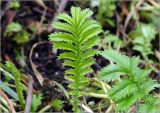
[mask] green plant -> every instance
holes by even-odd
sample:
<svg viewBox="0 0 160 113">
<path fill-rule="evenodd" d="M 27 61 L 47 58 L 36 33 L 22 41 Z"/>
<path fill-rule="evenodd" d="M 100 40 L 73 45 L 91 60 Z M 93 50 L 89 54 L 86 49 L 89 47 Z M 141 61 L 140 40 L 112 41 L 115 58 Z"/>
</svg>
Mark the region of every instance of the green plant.
<svg viewBox="0 0 160 113">
<path fill-rule="evenodd" d="M 19 0 L 12 0 L 10 3 L 10 8 L 17 9 L 21 6 L 20 5 Z"/>
<path fill-rule="evenodd" d="M 129 35 L 133 41 L 132 44 L 133 42 L 133 49 L 140 52 L 142 55 L 145 61 L 147 62 L 148 66 L 152 67 L 151 64 L 151 60 L 149 60 L 148 55 L 153 54 L 151 42 L 155 37 L 157 33 L 156 30 L 155 26 L 154 26 L 151 24 L 146 24 L 140 23 Z"/>
<path fill-rule="evenodd" d="M 17 43 L 19 44 L 23 44 L 29 41 L 30 40 L 30 36 L 28 32 L 25 30 L 23 30 L 21 24 L 17 22 L 13 22 L 9 24 L 6 29 L 4 35 L 9 37 Z"/>
<path fill-rule="evenodd" d="M 29 111 L 34 112 L 36 112 L 38 108 L 42 103 L 43 95 L 41 94 L 35 95 L 35 93 L 32 97 L 31 110 Z"/>
<path fill-rule="evenodd" d="M 14 49 L 14 53 L 16 54 L 16 60 L 18 60 L 19 64 L 23 67 L 27 66 L 26 65 L 25 60 L 26 57 L 24 55 L 24 51 L 23 47 L 24 49 L 24 44 L 30 41 L 31 37 L 30 39 L 30 34 L 26 31 L 28 30 L 23 29 L 22 25 L 20 23 L 16 22 L 13 22 L 9 24 L 6 29 L 4 34 L 8 39 L 9 37 L 12 41 L 16 42 L 17 46 L 16 48 L 12 48 Z"/>
<path fill-rule="evenodd" d="M 22 86 L 24 87 L 20 79 L 21 79 L 21 74 L 17 69 L 11 62 L 7 61 L 5 65 L 1 63 L 0 64 L 0 71 L 5 75 L 5 79 L 7 76 L 7 78 L 9 77 L 10 79 L 6 79 L 3 81 L 0 80 L 0 89 L 1 89 L 11 96 L 13 100 L 14 105 L 15 104 L 14 101 L 19 101 L 21 105 L 22 109 L 24 109 L 25 105 L 25 101 L 24 99 Z M 32 112 L 36 112 L 38 108 L 41 104 L 43 102 L 41 102 L 43 98 L 42 94 L 36 94 L 38 95 L 33 94 L 32 98 L 31 109 L 30 111 Z M 13 88 L 12 90 L 12 88 L 15 86 L 8 83 L 10 82 L 8 81 L 13 80 L 15 81 L 16 91 L 16 93 Z M 1 107 L 5 110 L 6 110 L 4 106 L 0 106 Z M 0 102 L 3 98 L 1 99 L 0 97 Z M 4 101 L 3 103 L 5 104 Z"/>
<path fill-rule="evenodd" d="M 51 105 L 52 105 L 53 108 L 59 111 L 63 108 L 64 104 L 63 106 L 64 103 L 65 102 L 58 99 L 54 99 L 56 100 L 53 100 Z"/>
<path fill-rule="evenodd" d="M 138 111 L 140 113 L 158 113 L 160 110 L 160 98 L 156 98 L 152 96 L 149 96 L 145 98 L 145 103 L 141 103 L 139 108 Z"/>
<path fill-rule="evenodd" d="M 108 45 L 112 45 L 113 43 L 113 48 L 116 49 L 121 48 L 119 47 L 124 47 L 125 45 L 125 44 L 120 38 L 115 35 L 111 34 L 109 34 L 106 36 L 107 40 L 106 38 Z"/>
<path fill-rule="evenodd" d="M 64 61 L 64 65 L 67 66 L 72 67 L 64 72 L 66 73 L 66 74 L 71 76 L 66 77 L 72 82 L 69 86 L 71 90 L 70 93 L 71 97 L 72 95 L 71 102 L 73 106 L 73 111 L 75 112 L 79 112 L 78 106 L 79 102 L 79 98 L 83 95 L 80 93 L 86 85 L 88 80 L 87 81 L 87 77 L 85 77 L 86 74 L 91 72 L 93 71 L 90 67 L 91 65 L 95 63 L 92 57 L 96 54 L 97 54 L 97 50 L 92 49 L 93 46 L 98 42 L 98 38 L 97 35 L 102 32 L 101 27 L 95 20 L 88 19 L 93 13 L 88 9 L 82 10 L 78 7 L 71 7 L 71 13 L 72 17 L 64 13 L 59 15 L 58 18 L 59 19 L 66 22 L 56 22 L 52 24 L 54 28 L 56 28 L 64 31 L 65 32 L 60 32 L 49 35 L 49 39 L 54 42 L 54 49 L 59 49 L 66 50 L 66 52 L 61 53 L 58 58 L 61 59 L 65 59 Z"/>
<path fill-rule="evenodd" d="M 13 32 L 20 32 L 22 29 L 22 27 L 20 23 L 16 22 L 13 22 L 9 24 L 6 29 L 4 35 L 7 36 L 11 36 Z"/>
<path fill-rule="evenodd" d="M 14 38 L 12 39 L 15 41 L 19 44 L 23 44 L 29 41 L 30 40 L 30 36 L 28 32 L 24 30 L 24 31 L 19 32 L 21 33 L 16 34 Z"/>
<path fill-rule="evenodd" d="M 115 8 L 116 8 L 115 1 L 113 0 L 99 0 L 98 13 L 98 20 L 103 23 L 103 22 L 107 22 L 109 25 L 114 26 L 114 23 L 112 19 L 110 18 L 113 17 Z"/>
<path fill-rule="evenodd" d="M 13 86 L 8 82 L 11 80 L 15 80 L 13 75 L 7 71 L 7 69 L 6 65 L 5 65 L 1 63 L 0 64 L 0 74 L 1 72 L 0 79 L 2 74 L 3 76 L 4 74 L 3 80 L 0 80 L 0 92 L 2 89 L 2 92 L 7 93 L 5 94 L 10 95 L 8 96 L 12 98 L 13 101 L 11 102 L 14 104 L 16 104 L 14 101 L 18 101 L 19 99 L 18 100 L 18 96 L 17 94 L 13 88 L 14 87 L 10 87 Z M 0 104 L 1 102 L 0 107 L 0 112 L 8 112 L 10 111 L 10 107 L 9 106 L 3 96 L 2 98 L 0 95 Z"/>
<path fill-rule="evenodd" d="M 145 24 L 141 23 L 135 28 L 136 29 L 132 31 L 129 35 L 132 40 L 133 38 L 133 49 L 138 51 L 142 53 L 142 55 L 144 54 L 146 56 L 153 53 L 152 51 L 152 47 L 151 42 L 155 37 L 156 33 L 157 34 L 155 26 L 154 26 L 150 24 Z"/>
<path fill-rule="evenodd" d="M 107 49 L 113 47 L 111 48 L 117 49 L 117 50 L 126 46 L 124 42 L 117 36 L 110 33 L 108 32 L 110 31 L 105 31 L 104 33 L 104 37 L 105 38 L 101 39 L 101 44 L 99 44 L 100 49 L 102 46 L 103 49 Z"/>
<path fill-rule="evenodd" d="M 155 88 L 160 86 L 156 81 L 148 77 L 150 70 L 140 69 L 138 66 L 140 62 L 139 58 L 138 57 L 134 57 L 130 58 L 124 55 L 119 54 L 117 51 L 111 50 L 107 50 L 103 52 L 102 51 L 102 56 L 109 60 L 113 62 L 113 63 L 108 66 L 104 68 L 100 71 L 100 77 L 101 79 L 106 81 L 111 82 L 115 81 L 117 83 L 109 90 L 109 94 L 108 95 L 117 105 L 116 109 L 119 111 L 124 111 L 128 110 L 128 108 L 132 106 L 136 103 L 138 103 L 139 111 L 140 112 L 145 111 L 145 108 L 150 109 L 149 111 L 143 113 L 155 113 L 159 111 L 160 109 L 160 99 L 155 98 L 151 93 Z"/>
<path fill-rule="evenodd" d="M 140 16 L 142 16 L 146 21 L 147 19 L 147 22 L 151 23 L 157 27 L 158 29 L 159 25 L 160 18 L 156 18 L 160 16 L 160 12 L 159 14 L 160 10 L 160 7 L 156 7 L 149 4 L 145 2 L 146 3 L 142 6 L 144 7 L 141 7 Z M 147 9 L 149 10 L 146 10 Z"/>
<path fill-rule="evenodd" d="M 25 102 L 23 94 L 23 90 L 21 84 L 21 77 L 20 79 L 21 74 L 20 73 L 14 65 L 15 64 L 10 63 L 12 62 L 7 61 L 6 62 L 5 66 L 6 66 L 8 72 L 12 73 L 13 77 L 14 75 L 16 89 L 20 104 L 21 104 L 22 109 L 26 108 L 25 107 Z"/>
<path fill-rule="evenodd" d="M 20 67 L 25 67 L 26 65 L 25 59 L 26 59 L 25 55 L 24 54 L 24 44 L 30 41 L 31 40 L 30 35 L 25 28 L 24 30 L 23 27 L 20 23 L 16 22 L 13 22 L 11 23 L 6 27 L 5 31 L 4 36 L 11 39 L 12 41 L 16 42 L 17 46 L 16 48 L 12 48 L 14 49 L 14 53 L 16 54 L 16 60 L 18 60 L 18 63 L 22 66 Z"/>
</svg>

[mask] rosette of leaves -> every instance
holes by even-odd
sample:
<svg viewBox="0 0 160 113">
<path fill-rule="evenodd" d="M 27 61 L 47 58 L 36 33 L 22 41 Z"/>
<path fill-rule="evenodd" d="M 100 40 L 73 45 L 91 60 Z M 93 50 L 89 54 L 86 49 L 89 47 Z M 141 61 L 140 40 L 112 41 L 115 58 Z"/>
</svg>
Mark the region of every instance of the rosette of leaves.
<svg viewBox="0 0 160 113">
<path fill-rule="evenodd" d="M 71 102 L 73 106 L 73 111 L 77 113 L 78 111 L 79 113 L 78 105 L 80 101 L 79 102 L 79 97 L 82 97 L 81 92 L 85 87 L 88 81 L 86 76 L 85 75 L 92 72 L 93 71 L 91 67 L 90 66 L 95 63 L 95 62 L 92 57 L 96 54 L 97 54 L 97 50 L 92 49 L 92 47 L 96 45 L 96 44 L 99 40 L 97 36 L 102 31 L 100 26 L 97 21 L 88 18 L 94 13 L 88 9 L 81 10 L 79 7 L 71 7 L 71 17 L 67 14 L 63 13 L 58 16 L 59 22 L 55 22 L 52 24 L 54 28 L 64 31 L 62 32 L 57 32 L 53 34 L 50 34 L 49 37 L 50 41 L 54 42 L 54 44 L 53 48 L 56 49 L 61 49 L 65 51 L 58 56 L 59 59 L 64 59 L 64 63 L 63 64 L 70 67 L 69 69 L 65 71 L 66 75 L 71 75 L 66 77 L 72 82 L 69 86 L 70 90 L 71 88 L 70 94 L 72 98 L 71 97 Z"/>
<path fill-rule="evenodd" d="M 156 88 L 160 86 L 157 82 L 156 80 L 152 80 L 152 79 L 148 77 L 150 70 L 140 69 L 138 66 L 140 62 L 140 61 L 139 57 L 129 57 L 121 54 L 116 51 L 112 50 L 107 50 L 103 52 L 102 51 L 102 56 L 107 59 L 113 62 L 113 63 L 104 68 L 100 71 L 100 78 L 105 81 L 110 82 L 115 82 L 115 84 L 109 91 L 109 97 L 117 104 L 116 109 L 116 110 L 121 111 L 128 112 L 126 111 L 130 109 L 129 108 L 137 103 L 138 107 L 138 112 L 143 113 L 158 113 L 160 110 L 160 99 L 157 98 L 153 96 L 151 92 Z"/>
</svg>

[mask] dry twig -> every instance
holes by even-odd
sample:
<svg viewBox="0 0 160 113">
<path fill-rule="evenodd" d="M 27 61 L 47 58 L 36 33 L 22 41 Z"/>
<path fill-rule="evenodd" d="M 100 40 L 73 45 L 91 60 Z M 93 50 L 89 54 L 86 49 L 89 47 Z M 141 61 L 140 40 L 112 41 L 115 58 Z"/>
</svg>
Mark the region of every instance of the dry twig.
<svg viewBox="0 0 160 113">
<path fill-rule="evenodd" d="M 145 0 L 140 0 L 136 5 L 134 8 L 133 7 L 130 13 L 129 13 L 125 21 L 124 28 L 124 32 L 125 32 L 129 22 L 134 13 L 135 12 L 136 12 L 141 5 L 144 1 Z"/>
<path fill-rule="evenodd" d="M 32 76 L 29 75 L 28 86 L 27 96 L 25 109 L 24 112 L 25 113 L 29 113 L 30 111 L 32 99 L 33 83 L 33 79 Z"/>
<path fill-rule="evenodd" d="M 43 83 L 44 79 L 40 73 L 36 68 L 32 60 L 32 56 L 34 48 L 36 48 L 38 45 L 46 43 L 51 43 L 48 41 L 43 41 L 36 43 L 32 46 L 29 56 L 30 63 L 33 71 L 41 86 L 43 85 Z"/>
</svg>

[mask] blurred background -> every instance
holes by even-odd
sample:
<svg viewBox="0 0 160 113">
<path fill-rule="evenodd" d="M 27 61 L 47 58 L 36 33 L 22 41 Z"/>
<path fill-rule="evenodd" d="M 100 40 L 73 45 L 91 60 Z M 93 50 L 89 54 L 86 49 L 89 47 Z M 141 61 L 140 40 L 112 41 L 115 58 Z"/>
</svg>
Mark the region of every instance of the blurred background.
<svg viewBox="0 0 160 113">
<path fill-rule="evenodd" d="M 35 92 L 42 91 L 45 96 L 43 104 L 45 105 L 53 99 L 57 99 L 64 98 L 62 94 L 54 87 L 48 87 L 49 81 L 41 88 L 39 83 L 35 75 L 35 70 L 41 74 L 43 78 L 56 81 L 66 88 L 69 82 L 64 79 L 64 71 L 66 67 L 62 66 L 62 61 L 57 59 L 57 55 L 62 51 L 52 51 L 52 44 L 48 40 L 48 35 L 57 31 L 50 25 L 54 22 L 57 21 L 56 16 L 60 13 L 65 12 L 69 14 L 71 6 L 77 6 L 83 9 L 88 8 L 94 12 L 93 17 L 96 20 L 102 25 L 103 32 L 100 36 L 100 43 L 95 47 L 99 50 L 104 50 L 110 48 L 112 48 L 125 54 L 129 56 L 140 56 L 142 62 L 140 66 L 144 68 L 148 66 L 153 70 L 151 77 L 159 81 L 160 79 L 160 22 L 160 0 L 0 0 L 1 8 L 0 18 L 1 22 L 1 53 L 1 57 L 0 59 L 2 64 L 4 64 L 6 60 L 12 62 L 19 70 L 25 76 L 32 75 L 34 80 L 34 84 Z M 95 73 L 103 67 L 107 65 L 109 62 L 100 56 L 96 56 L 95 59 L 97 63 L 93 66 Z M 63 106 L 65 111 L 71 111 L 71 106 L 67 104 Z M 102 101 L 99 99 L 95 99 L 91 98 L 89 101 L 96 103 L 100 103 Z M 93 109 L 95 112 L 99 112 L 98 105 L 94 105 Z M 8 81 L 2 74 L 0 82 L 4 82 Z M 59 111 L 54 108 L 50 111 Z M 95 76 L 91 74 L 87 76 Z M 1 70 L 3 69 L 1 66 Z"/>
</svg>

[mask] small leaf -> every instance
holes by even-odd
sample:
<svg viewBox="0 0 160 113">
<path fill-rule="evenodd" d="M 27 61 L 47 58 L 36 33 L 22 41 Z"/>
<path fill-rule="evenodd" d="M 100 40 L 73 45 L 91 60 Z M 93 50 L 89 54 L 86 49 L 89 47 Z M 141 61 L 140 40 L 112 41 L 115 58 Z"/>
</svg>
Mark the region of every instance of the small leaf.
<svg viewBox="0 0 160 113">
<path fill-rule="evenodd" d="M 49 40 L 52 41 L 58 41 L 56 42 L 61 41 L 74 42 L 76 41 L 73 36 L 74 35 L 72 35 L 68 33 L 58 32 L 59 33 L 50 34 L 49 36 Z"/>
<path fill-rule="evenodd" d="M 43 95 L 42 94 L 38 94 L 38 95 L 33 94 L 32 99 L 31 108 L 31 112 L 36 112 L 38 108 L 42 103 Z"/>
<path fill-rule="evenodd" d="M 52 107 L 55 109 L 59 111 L 64 107 L 64 101 L 57 99 L 56 99 L 52 101 Z"/>
<path fill-rule="evenodd" d="M 54 45 L 54 49 L 58 49 L 69 50 L 76 53 L 77 52 L 76 48 L 73 44 L 69 43 L 61 42 L 56 43 Z"/>
<path fill-rule="evenodd" d="M 61 53 L 58 57 L 58 59 L 65 59 L 76 60 L 77 59 L 75 53 L 71 52 L 63 52 L 65 53 Z"/>
<path fill-rule="evenodd" d="M 118 80 L 118 78 L 122 75 L 126 74 L 126 72 L 120 67 L 114 64 L 113 64 L 111 65 L 110 65 L 104 68 L 100 71 L 100 77 L 101 79 L 109 82 L 112 81 Z"/>
</svg>

